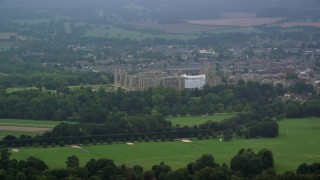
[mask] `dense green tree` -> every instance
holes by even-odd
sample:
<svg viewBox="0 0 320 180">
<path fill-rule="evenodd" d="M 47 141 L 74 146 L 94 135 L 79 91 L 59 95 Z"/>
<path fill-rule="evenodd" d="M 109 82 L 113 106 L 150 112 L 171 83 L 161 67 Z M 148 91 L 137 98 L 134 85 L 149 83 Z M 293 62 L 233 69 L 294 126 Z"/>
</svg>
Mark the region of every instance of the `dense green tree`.
<svg viewBox="0 0 320 180">
<path fill-rule="evenodd" d="M 11 153 L 10 154 L 9 149 L 5 148 L 4 147 L 1 151 L 1 155 L 0 162 L 8 161 L 10 157 Z"/>
<path fill-rule="evenodd" d="M 305 163 L 303 163 L 299 165 L 296 172 L 299 174 L 308 174 L 309 172 L 309 166 Z"/>
<path fill-rule="evenodd" d="M 277 137 L 279 132 L 279 128 L 278 123 L 272 120 L 264 120 L 266 121 L 248 123 L 247 125 L 248 127 L 244 130 L 245 136 L 246 138 L 265 137 Z"/>
<path fill-rule="evenodd" d="M 203 155 L 198 159 L 196 161 L 193 165 L 192 167 L 194 172 L 198 171 L 205 167 L 210 167 L 215 168 L 213 167 L 219 166 L 214 162 L 214 158 L 213 156 L 208 154 L 205 154 Z"/>
<path fill-rule="evenodd" d="M 149 170 L 148 170 L 144 172 L 143 175 L 143 179 L 146 180 L 154 180 L 156 178 L 153 172 Z"/>
<path fill-rule="evenodd" d="M 168 164 L 167 166 L 164 162 L 162 162 L 158 165 L 153 165 L 151 169 L 157 179 L 158 179 L 161 174 L 166 174 L 171 171 L 171 168 Z"/>
<path fill-rule="evenodd" d="M 83 134 L 81 133 L 79 125 L 77 124 L 59 123 L 61 124 L 59 124 L 53 128 L 52 133 L 52 135 L 57 136 L 65 137 L 74 136 L 79 136 Z"/>
<path fill-rule="evenodd" d="M 117 178 L 117 171 L 116 167 L 112 166 L 106 166 L 102 168 L 100 177 L 102 178 L 100 179 L 105 179 L 116 180 Z"/>
<path fill-rule="evenodd" d="M 296 169 L 297 174 L 314 174 L 319 175 L 320 173 L 320 163 L 316 162 L 314 163 L 313 163 L 309 165 L 305 163 L 300 164 L 297 169 L 297 171 Z"/>
<path fill-rule="evenodd" d="M 28 159 L 23 163 L 22 162 L 23 167 L 28 168 L 32 167 L 33 168 L 34 168 L 39 171 L 43 171 L 47 169 L 48 169 L 48 167 L 45 163 L 45 162 L 35 157 L 29 156 L 31 157 L 26 158 Z M 20 162 L 19 163 L 20 165 Z"/>
<path fill-rule="evenodd" d="M 7 173 L 4 169 L 0 169 L 0 179 L 5 179 L 7 175 Z"/>
<path fill-rule="evenodd" d="M 114 170 L 116 166 L 115 165 L 113 161 L 108 159 L 102 159 L 94 160 L 96 159 L 91 159 L 90 161 L 86 163 L 85 167 L 88 169 L 89 173 L 89 175 L 97 174 L 97 173 L 102 171 L 105 167 L 106 168 L 103 176 L 109 175 L 107 173 L 108 169 L 110 170 L 110 169 Z M 113 172 L 112 174 L 109 174 L 112 176 L 113 176 Z"/>
<path fill-rule="evenodd" d="M 301 104 L 298 102 L 289 102 L 289 103 L 285 105 L 285 110 L 284 110 L 287 116 L 287 117 L 292 118 L 301 117 L 302 115 L 301 108 Z"/>
<path fill-rule="evenodd" d="M 72 156 L 67 157 L 67 159 L 66 163 L 68 168 L 78 168 L 79 166 L 79 158 L 76 156 L 74 155 L 70 155 Z"/>
<path fill-rule="evenodd" d="M 47 172 L 50 178 L 51 175 L 54 179 L 63 179 L 67 178 L 70 174 L 70 172 L 66 169 L 52 169 Z"/>
<path fill-rule="evenodd" d="M 312 99 L 308 101 L 304 104 L 305 111 L 307 112 L 305 112 L 307 115 L 318 116 L 319 118 L 320 114 L 320 100 L 318 99 Z"/>
<path fill-rule="evenodd" d="M 186 178 L 188 175 L 188 171 L 185 169 L 177 169 L 179 170 L 172 171 L 167 173 L 165 179 L 168 180 L 182 180 L 186 179 Z"/>
<path fill-rule="evenodd" d="M 298 80 L 293 84 L 295 85 L 291 86 L 290 90 L 295 93 L 300 93 L 298 94 L 305 93 L 313 93 L 314 91 L 314 87 L 312 85 L 308 84 L 307 85 L 304 81 L 300 80 Z"/>
<path fill-rule="evenodd" d="M 230 178 L 227 173 L 226 173 L 219 168 L 206 167 L 202 169 L 196 173 L 195 178 L 195 179 L 200 180 L 205 179 L 209 180 L 213 180 L 217 179 L 226 180 L 230 179 Z"/>
<path fill-rule="evenodd" d="M 298 77 L 296 73 L 292 72 L 287 72 L 286 75 L 286 79 L 289 80 L 294 80 L 298 79 Z"/>
<path fill-rule="evenodd" d="M 8 141 L 13 141 L 17 139 L 15 136 L 11 135 L 6 135 L 3 139 L 3 140 Z"/>
<path fill-rule="evenodd" d="M 274 166 L 273 154 L 272 153 L 269 149 L 261 149 L 258 154 L 259 157 L 261 158 L 263 167 L 265 169 L 273 168 Z"/>
<path fill-rule="evenodd" d="M 16 176 L 16 180 L 27 180 L 27 177 L 24 172 L 19 172 Z"/>
<path fill-rule="evenodd" d="M 236 172 L 238 172 L 244 176 L 260 174 L 263 170 L 263 164 L 260 157 L 255 154 L 252 150 L 245 150 L 243 149 L 239 151 L 237 155 L 233 157 L 230 164 L 231 164 L 231 169 Z"/>
<path fill-rule="evenodd" d="M 231 135 L 233 134 L 228 133 L 224 133 L 223 136 L 223 140 L 226 141 L 231 141 L 233 136 Z"/>
</svg>

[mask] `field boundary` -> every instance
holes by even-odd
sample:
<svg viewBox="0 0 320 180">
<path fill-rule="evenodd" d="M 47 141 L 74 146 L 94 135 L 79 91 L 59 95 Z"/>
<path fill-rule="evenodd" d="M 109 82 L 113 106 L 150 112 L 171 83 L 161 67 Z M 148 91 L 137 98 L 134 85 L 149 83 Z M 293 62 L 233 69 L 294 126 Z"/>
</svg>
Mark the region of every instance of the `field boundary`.
<svg viewBox="0 0 320 180">
<path fill-rule="evenodd" d="M 45 128 L 33 127 L 29 127 L 13 126 L 0 126 L 0 131 L 12 131 L 27 132 L 43 132 L 51 130 L 53 128 Z"/>
<path fill-rule="evenodd" d="M 21 127 L 19 126 L 24 127 L 43 127 L 52 128 L 55 126 L 53 125 L 45 125 L 31 124 L 26 124 L 12 123 L 0 123 L 0 126 L 17 126 Z"/>
</svg>

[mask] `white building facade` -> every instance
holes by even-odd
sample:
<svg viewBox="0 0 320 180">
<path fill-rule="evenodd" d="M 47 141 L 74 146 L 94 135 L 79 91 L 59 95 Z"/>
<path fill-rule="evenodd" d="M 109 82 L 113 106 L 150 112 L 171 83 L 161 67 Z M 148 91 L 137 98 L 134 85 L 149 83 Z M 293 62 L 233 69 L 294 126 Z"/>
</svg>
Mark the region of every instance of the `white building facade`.
<svg viewBox="0 0 320 180">
<path fill-rule="evenodd" d="M 202 89 L 203 87 L 206 83 L 206 75 L 203 74 L 203 75 L 190 76 L 186 75 L 181 75 L 180 77 L 184 78 L 185 87 L 183 88 L 188 89 L 194 89 L 199 88 L 197 89 Z"/>
</svg>

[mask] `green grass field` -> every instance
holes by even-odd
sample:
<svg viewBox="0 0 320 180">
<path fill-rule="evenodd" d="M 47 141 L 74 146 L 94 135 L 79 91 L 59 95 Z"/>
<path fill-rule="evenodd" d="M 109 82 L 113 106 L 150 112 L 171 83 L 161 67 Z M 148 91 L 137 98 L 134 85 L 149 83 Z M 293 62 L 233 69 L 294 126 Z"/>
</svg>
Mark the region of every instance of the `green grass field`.
<svg viewBox="0 0 320 180">
<path fill-rule="evenodd" d="M 96 88 L 97 89 L 102 88 L 109 92 L 115 91 L 114 90 L 112 86 L 113 85 L 107 84 L 98 84 L 96 85 L 83 85 L 82 87 L 88 88 L 88 87 L 92 88 Z M 39 88 L 35 87 L 14 87 L 12 88 L 7 88 L 6 91 L 7 93 L 11 93 L 27 90 L 35 90 Z M 81 85 L 77 85 L 79 86 L 69 86 L 68 88 L 72 90 L 72 89 L 76 89 L 81 88 Z M 56 93 L 56 90 L 47 90 L 43 89 L 42 91 L 50 92 L 52 93 Z"/>
<path fill-rule="evenodd" d="M 72 33 L 72 29 L 71 28 L 70 23 L 64 23 L 65 32 L 68 34 Z"/>
<path fill-rule="evenodd" d="M 294 28 L 287 28 L 285 29 L 279 30 L 279 32 L 284 33 L 297 32 L 302 32 L 303 30 L 304 29 Z"/>
<path fill-rule="evenodd" d="M 49 19 L 21 19 L 17 20 L 12 21 L 21 25 L 26 25 L 24 24 L 29 25 L 34 25 L 46 22 L 49 22 Z"/>
<path fill-rule="evenodd" d="M 219 114 L 204 116 L 195 116 L 177 117 L 167 117 L 166 119 L 170 121 L 171 121 L 172 125 L 175 126 L 176 126 L 178 123 L 180 127 L 182 127 L 186 125 L 190 127 L 194 126 L 195 125 L 199 125 L 205 123 L 210 120 L 215 122 L 219 122 L 225 119 L 235 116 L 235 114 L 231 113 L 223 113 Z"/>
<path fill-rule="evenodd" d="M 8 93 L 12 93 L 21 91 L 30 90 L 35 90 L 39 88 L 36 87 L 15 87 L 11 88 L 7 88 L 6 91 Z M 48 90 L 44 89 L 41 91 L 47 92 L 56 93 L 56 90 Z"/>
<path fill-rule="evenodd" d="M 16 119 L 0 119 L 0 125 L 3 126 L 16 126 L 33 127 L 52 127 L 52 128 L 61 122 L 62 121 L 56 121 L 38 120 L 34 120 Z"/>
<path fill-rule="evenodd" d="M 320 134 L 320 119 L 306 118 L 304 119 L 287 119 L 279 121 L 280 129 L 280 133 L 279 137 L 266 139 L 262 138 L 258 139 L 235 139 L 229 142 L 221 142 L 217 139 L 201 140 L 195 140 L 190 143 L 176 142 L 160 142 L 138 143 L 131 145 L 121 144 L 105 145 L 85 146 L 80 149 L 71 147 L 41 148 L 21 148 L 19 153 L 12 152 L 12 158 L 21 159 L 25 159 L 29 156 L 35 156 L 45 161 L 51 168 L 62 167 L 66 167 L 65 162 L 67 157 L 71 155 L 75 155 L 80 158 L 80 162 L 82 166 L 91 158 L 108 158 L 114 160 L 119 165 L 124 163 L 131 166 L 138 164 L 143 166 L 146 169 L 150 169 L 152 165 L 164 162 L 168 164 L 174 169 L 185 167 L 189 162 L 193 162 L 203 154 L 212 154 L 215 158 L 216 162 L 221 163 L 229 163 L 232 157 L 242 148 L 251 148 L 256 152 L 263 148 L 267 148 L 273 151 L 275 162 L 275 167 L 278 172 L 283 172 L 287 170 L 295 171 L 298 165 L 304 162 L 309 163 L 320 161 L 320 144 L 319 140 Z"/>
<path fill-rule="evenodd" d="M 41 134 L 41 132 L 39 132 L 39 128 L 46 128 L 50 129 L 54 127 L 62 121 L 55 121 L 37 120 L 33 120 L 15 119 L 0 119 L 0 125 L 2 130 L 0 130 L 0 139 L 8 135 L 13 135 L 17 137 L 18 137 L 21 135 L 27 135 L 34 136 L 38 134 Z M 32 132 L 26 131 L 24 130 L 29 129 L 32 128 L 32 131 L 34 130 L 34 132 Z"/>
<path fill-rule="evenodd" d="M 236 28 L 225 29 L 221 30 L 215 30 L 209 31 L 206 33 L 211 33 L 215 34 L 222 33 L 246 33 L 244 34 L 253 33 L 261 33 L 263 32 L 259 30 L 251 27 L 245 28 L 240 28 L 236 27 Z"/>
<path fill-rule="evenodd" d="M 197 35 L 176 34 L 164 34 L 166 33 L 160 34 L 152 34 L 144 33 L 136 31 L 130 31 L 121 29 L 116 27 L 110 26 L 108 27 L 98 27 L 88 31 L 85 36 L 98 37 L 117 38 L 123 38 L 123 39 L 127 38 L 131 39 L 142 40 L 148 38 L 162 38 L 171 40 L 172 39 L 186 40 L 193 39 L 197 37 Z"/>
<path fill-rule="evenodd" d="M 77 86 L 69 86 L 69 89 L 74 90 L 74 89 L 78 89 L 82 87 L 87 88 L 89 87 L 97 90 L 101 88 L 108 92 L 113 92 L 114 90 L 111 84 L 98 84 L 96 85 L 87 85 L 79 86 L 81 85 Z"/>
<path fill-rule="evenodd" d="M 15 87 L 11 88 L 7 88 L 6 91 L 8 93 L 14 93 L 15 92 L 27 90 L 37 89 L 39 88 L 33 87 Z"/>
<path fill-rule="evenodd" d="M 14 48 L 14 46 L 2 45 L 0 45 L 0 51 L 11 50 L 9 49 Z"/>
</svg>

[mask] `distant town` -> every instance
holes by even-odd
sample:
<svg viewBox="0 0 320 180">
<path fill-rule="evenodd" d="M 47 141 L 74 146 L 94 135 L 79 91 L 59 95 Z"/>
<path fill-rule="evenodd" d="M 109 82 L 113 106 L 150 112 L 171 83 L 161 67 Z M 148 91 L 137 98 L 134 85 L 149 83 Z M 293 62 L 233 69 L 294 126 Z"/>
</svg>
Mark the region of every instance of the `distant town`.
<svg viewBox="0 0 320 180">
<path fill-rule="evenodd" d="M 269 57 L 278 49 L 274 48 L 232 48 L 223 53 L 228 54 L 230 59 L 218 60 L 223 55 L 218 53 L 211 49 L 209 50 L 202 49 L 190 50 L 183 48 L 178 48 L 173 50 L 169 47 L 163 47 L 162 49 L 165 53 L 171 50 L 179 54 L 179 57 L 185 61 L 176 66 L 164 64 L 155 60 L 147 67 L 144 63 L 125 65 L 114 65 L 112 69 L 118 69 L 114 71 L 114 86 L 130 90 L 138 90 L 147 89 L 150 87 L 172 87 L 177 89 L 192 88 L 202 88 L 204 84 L 200 83 L 205 80 L 205 84 L 212 86 L 224 84 L 235 85 L 241 80 L 245 82 L 252 81 L 262 83 L 269 83 L 274 85 L 281 84 L 285 87 L 289 87 L 295 81 L 299 79 L 319 89 L 320 77 L 319 71 L 315 70 L 315 58 L 319 57 L 320 53 L 320 49 L 310 49 L 300 52 L 301 56 L 292 53 L 298 53 L 299 48 L 290 48 L 284 49 L 285 53 L 293 54 L 283 60 L 273 59 Z M 193 86 L 186 86 L 186 84 L 191 82 L 192 76 L 194 80 Z M 97 66 L 90 66 L 89 68 L 97 68 Z M 247 50 L 250 49 L 250 58 Z M 203 74 L 202 78 L 198 77 Z M 189 59 L 194 60 L 190 62 Z M 158 69 L 157 67 L 163 67 Z"/>
</svg>

